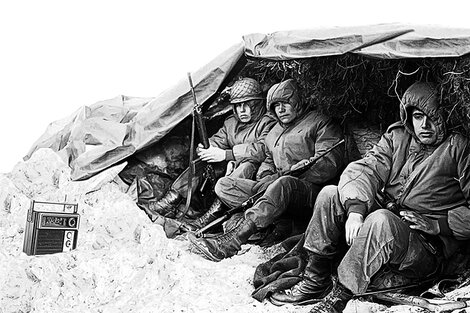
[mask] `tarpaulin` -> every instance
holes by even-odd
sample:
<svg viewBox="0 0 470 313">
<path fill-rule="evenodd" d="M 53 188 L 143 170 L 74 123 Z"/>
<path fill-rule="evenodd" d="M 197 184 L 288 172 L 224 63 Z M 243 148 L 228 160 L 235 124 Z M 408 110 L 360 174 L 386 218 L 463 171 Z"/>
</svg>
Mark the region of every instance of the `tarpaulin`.
<svg viewBox="0 0 470 313">
<path fill-rule="evenodd" d="M 398 24 L 381 24 L 377 25 L 350 27 L 337 27 L 275 32 L 271 34 L 261 34 L 257 33 L 244 36 L 245 46 L 245 52 L 247 56 L 276 60 L 281 60 L 338 55 L 346 53 L 355 53 L 378 58 L 396 59 L 404 58 L 443 57 L 454 57 L 461 56 L 470 52 L 470 29 L 448 28 L 436 26 L 403 25 Z"/>
<path fill-rule="evenodd" d="M 184 79 L 155 98 L 142 98 L 121 96 L 81 108 L 67 118 L 51 123 L 44 134 L 35 142 L 25 158 L 26 161 L 38 148 L 51 148 L 59 153 L 72 169 L 72 179 L 76 180 L 88 178 L 144 148 L 158 141 L 186 117 L 191 114 L 193 106 L 193 100 L 188 81 Z M 196 95 L 199 102 L 203 103 L 214 94 L 243 54 L 243 45 L 239 43 L 225 51 L 201 69 L 192 74 Z"/>
<path fill-rule="evenodd" d="M 392 59 L 434 57 L 457 57 L 470 53 L 470 29 L 446 28 L 442 27 L 393 24 L 381 24 L 369 26 L 321 28 L 306 30 L 283 31 L 270 34 L 251 34 L 243 37 L 244 43 L 237 44 L 225 51 L 212 61 L 192 75 L 198 102 L 203 103 L 216 93 L 226 78 L 233 73 L 236 64 L 244 55 L 248 57 L 281 60 L 329 56 L 354 53 L 372 57 Z M 69 117 L 51 124 L 43 135 L 35 143 L 25 158 L 28 159 L 36 149 L 44 147 L 55 149 L 72 168 L 72 179 L 78 180 L 90 177 L 99 172 L 158 141 L 190 114 L 193 106 L 189 83 L 185 79 L 155 98 L 134 98 L 122 96 L 81 108 Z"/>
</svg>

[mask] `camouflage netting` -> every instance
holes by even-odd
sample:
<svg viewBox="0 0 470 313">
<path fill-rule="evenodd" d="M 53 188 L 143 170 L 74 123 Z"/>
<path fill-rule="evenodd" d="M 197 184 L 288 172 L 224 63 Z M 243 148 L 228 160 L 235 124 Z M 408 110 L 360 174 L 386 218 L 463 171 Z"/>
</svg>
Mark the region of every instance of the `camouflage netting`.
<svg viewBox="0 0 470 313">
<path fill-rule="evenodd" d="M 399 98 L 414 81 L 433 81 L 439 83 L 442 100 L 445 106 L 451 128 L 470 135 L 470 56 L 455 58 L 432 58 L 392 60 L 367 57 L 355 54 L 282 61 L 274 61 L 263 59 L 248 59 L 246 65 L 234 71 L 230 78 L 229 86 L 240 77 L 251 77 L 257 79 L 265 92 L 274 84 L 289 78 L 295 79 L 300 87 L 303 98 L 307 100 L 310 106 L 318 109 L 342 123 L 348 133 L 352 135 L 361 155 L 368 151 L 390 124 L 399 120 Z M 147 196 L 159 199 L 188 164 L 191 116 L 174 129 L 161 141 L 130 159 L 128 167 L 121 175 L 128 184 L 135 178 L 147 180 L 154 191 Z M 224 113 L 231 112 L 227 97 L 222 94 L 217 94 L 205 104 L 208 132 L 211 136 L 223 123 Z M 354 151 L 350 152 L 353 159 L 359 156 Z"/>
<path fill-rule="evenodd" d="M 313 108 L 314 107 L 344 123 L 355 124 L 377 125 L 382 133 L 388 125 L 399 119 L 398 104 L 401 96 L 408 86 L 417 81 L 433 81 L 438 83 L 440 87 L 442 100 L 448 114 L 448 121 L 452 128 L 470 134 L 470 89 L 470 55 L 458 58 L 432 58 L 392 60 L 384 59 L 376 59 L 355 54 L 344 54 L 346 55 L 282 61 L 274 61 L 259 59 L 250 59 L 239 75 L 257 78 L 266 89 L 273 84 L 289 78 L 294 78 L 302 89 L 303 96 Z"/>
</svg>

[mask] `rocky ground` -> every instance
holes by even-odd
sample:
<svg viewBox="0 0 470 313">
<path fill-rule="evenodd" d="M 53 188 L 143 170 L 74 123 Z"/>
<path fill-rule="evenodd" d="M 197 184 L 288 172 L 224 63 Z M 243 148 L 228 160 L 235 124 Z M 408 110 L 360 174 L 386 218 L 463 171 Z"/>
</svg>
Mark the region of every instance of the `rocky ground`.
<svg viewBox="0 0 470 313">
<path fill-rule="evenodd" d="M 253 273 L 257 265 L 270 258 L 279 251 L 279 247 L 264 249 L 257 246 L 244 246 L 243 254 L 217 263 L 210 262 L 190 252 L 186 240 L 168 240 L 160 226 L 152 224 L 143 211 L 136 206 L 132 195 L 127 194 L 126 186 L 115 177 L 120 168 L 112 168 L 86 181 L 74 182 L 70 180 L 70 170 L 52 150 L 40 149 L 28 162 L 19 162 L 10 173 L 0 175 L 0 312 L 224 312 L 309 312 L 309 306 L 297 307 L 291 306 L 277 307 L 266 301 L 261 303 L 251 298 Z M 78 203 L 81 218 L 77 249 L 71 252 L 40 256 L 28 256 L 22 252 L 26 214 L 32 199 L 40 201 L 53 201 Z M 346 312 L 422 312 L 422 309 L 405 306 L 388 307 L 355 299 L 348 304 Z M 460 290 L 449 295 L 450 299 L 470 294 L 469 290 Z"/>
</svg>

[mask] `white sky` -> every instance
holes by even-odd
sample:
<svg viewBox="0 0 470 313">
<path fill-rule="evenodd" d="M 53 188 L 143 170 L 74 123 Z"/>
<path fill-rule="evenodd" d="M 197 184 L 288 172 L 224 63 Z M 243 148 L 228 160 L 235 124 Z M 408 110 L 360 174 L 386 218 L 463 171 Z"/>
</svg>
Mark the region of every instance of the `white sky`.
<svg viewBox="0 0 470 313">
<path fill-rule="evenodd" d="M 1 105 L 0 138 L 2 146 L 0 156 L 0 173 L 9 172 L 44 132 L 50 123 L 68 116 L 80 107 L 120 95 L 150 97 L 155 96 L 181 79 L 185 78 L 188 71 L 195 71 L 230 46 L 241 41 L 242 35 L 257 32 L 268 33 L 282 30 L 301 29 L 324 26 L 343 26 L 398 22 L 420 24 L 432 24 L 470 28 L 468 1 L 429 1 L 407 0 L 343 1 L 323 0 L 288 1 L 236 0 L 227 1 L 181 0 L 152 1 L 128 0 L 76 0 L 12 0 L 0 2 L 0 87 Z"/>
</svg>

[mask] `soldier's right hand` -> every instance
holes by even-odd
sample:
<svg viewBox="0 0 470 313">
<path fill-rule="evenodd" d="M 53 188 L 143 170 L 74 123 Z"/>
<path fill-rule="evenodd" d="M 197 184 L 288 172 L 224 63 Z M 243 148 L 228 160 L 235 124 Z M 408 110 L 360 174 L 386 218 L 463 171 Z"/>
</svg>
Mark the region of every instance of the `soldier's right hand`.
<svg viewBox="0 0 470 313">
<path fill-rule="evenodd" d="M 345 229 L 346 241 L 349 246 L 353 243 L 353 241 L 357 236 L 363 224 L 364 219 L 362 215 L 362 214 L 354 212 L 350 212 L 348 216 L 348 218 L 346 222 Z"/>
</svg>

